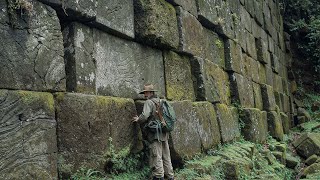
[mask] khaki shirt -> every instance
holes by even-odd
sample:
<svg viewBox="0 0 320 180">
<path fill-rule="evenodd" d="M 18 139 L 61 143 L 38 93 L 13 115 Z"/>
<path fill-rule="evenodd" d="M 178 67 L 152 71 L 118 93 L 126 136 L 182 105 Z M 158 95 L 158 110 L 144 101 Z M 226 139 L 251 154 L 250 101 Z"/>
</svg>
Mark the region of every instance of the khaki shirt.
<svg viewBox="0 0 320 180">
<path fill-rule="evenodd" d="M 154 102 L 152 101 L 160 102 L 160 99 L 156 97 L 151 97 L 150 99 L 146 100 L 146 102 L 144 104 L 143 110 L 139 118 L 138 122 L 141 124 L 145 124 L 152 120 L 153 120 L 157 117 L 156 110 L 156 106 Z M 146 129 L 148 128 L 143 128 L 144 132 L 145 130 L 147 135 L 147 139 L 150 143 L 151 142 L 155 140 L 158 140 L 156 133 L 151 132 Z M 159 139 L 160 141 L 164 141 L 168 140 L 169 134 L 170 133 L 162 132 L 162 135 L 161 133 Z"/>
</svg>

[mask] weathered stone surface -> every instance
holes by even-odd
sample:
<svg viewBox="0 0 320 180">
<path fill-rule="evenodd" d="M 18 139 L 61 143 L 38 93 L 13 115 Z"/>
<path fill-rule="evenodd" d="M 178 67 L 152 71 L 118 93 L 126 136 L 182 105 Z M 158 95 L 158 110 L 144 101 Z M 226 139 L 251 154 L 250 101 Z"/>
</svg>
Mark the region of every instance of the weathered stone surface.
<svg viewBox="0 0 320 180">
<path fill-rule="evenodd" d="M 261 90 L 260 84 L 254 83 L 253 81 L 252 85 L 253 83 L 253 87 L 254 103 L 254 107 L 260 110 L 263 110 L 263 104 Z"/>
<path fill-rule="evenodd" d="M 21 91 L 0 90 L 0 155 L 0 179 L 58 179 L 57 166 L 57 150 L 56 127 L 54 103 L 53 96 L 49 93 Z"/>
<path fill-rule="evenodd" d="M 249 56 L 244 53 L 243 54 L 243 64 L 244 68 L 243 75 L 244 76 L 249 80 L 251 81 L 253 76 L 253 68 L 252 64 L 254 64 L 254 61 L 257 61 L 253 59 Z"/>
<path fill-rule="evenodd" d="M 285 158 L 286 162 L 286 164 L 285 162 L 286 166 L 292 169 L 294 169 L 299 163 L 299 159 L 288 154 L 287 154 Z"/>
<path fill-rule="evenodd" d="M 318 156 L 315 154 L 309 157 L 309 158 L 305 160 L 305 163 L 308 165 L 310 165 L 314 163 L 318 160 Z"/>
<path fill-rule="evenodd" d="M 59 14 L 65 18 L 70 19 L 76 19 L 82 21 L 89 21 L 94 20 L 97 14 L 97 5 L 98 1 L 96 0 L 86 1 L 88 0 L 70 0 L 66 1 L 56 0 L 38 0 L 40 1 L 51 6 L 56 9 Z"/>
<path fill-rule="evenodd" d="M 241 3 L 240 5 L 240 0 L 226 0 L 227 4 L 229 4 L 231 12 L 236 15 L 239 15 L 240 13 L 240 9 Z"/>
<path fill-rule="evenodd" d="M 248 12 L 242 5 L 240 8 L 240 19 L 243 23 L 245 27 L 246 30 L 251 33 L 252 31 L 252 20 L 249 13 Z"/>
<path fill-rule="evenodd" d="M 283 78 L 277 74 L 274 73 L 273 76 L 273 85 L 274 91 L 276 91 L 280 93 L 283 93 L 283 88 L 282 84 L 283 86 L 282 80 Z"/>
<path fill-rule="evenodd" d="M 120 36 L 128 37 L 129 38 L 133 38 L 135 37 L 134 33 L 134 11 L 133 0 L 110 0 L 106 1 L 100 0 L 93 0 L 94 1 L 90 1 L 93 2 L 97 1 L 96 10 L 96 15 L 95 20 L 91 23 L 95 26 L 99 28 Z M 90 3 L 89 0 L 85 2 Z M 69 3 L 70 0 L 68 0 Z"/>
<path fill-rule="evenodd" d="M 295 141 L 294 141 L 293 145 L 295 146 L 298 153 L 303 157 L 307 158 L 314 154 L 318 155 L 319 157 L 320 153 L 320 134 L 318 133 L 304 133 L 300 138 Z"/>
<path fill-rule="evenodd" d="M 65 72 L 63 56 L 63 44 L 59 21 L 55 11 L 51 8 L 36 1 L 31 3 L 32 9 L 26 15 L 20 16 L 19 12 L 23 10 L 13 11 L 10 19 L 6 1 L 2 1 L 0 4 L 0 60 L 0 88 L 33 90 L 38 91 L 65 91 Z"/>
<path fill-rule="evenodd" d="M 273 72 L 270 66 L 266 65 L 265 68 L 266 72 L 265 70 L 266 74 L 266 84 L 271 85 L 269 86 L 273 86 L 274 81 L 273 80 L 273 76 L 274 78 L 273 73 Z"/>
<path fill-rule="evenodd" d="M 320 163 L 315 163 L 313 164 L 308 167 L 304 169 L 303 173 L 304 175 L 308 175 L 318 173 L 319 175 L 320 169 Z"/>
<path fill-rule="evenodd" d="M 256 83 L 260 83 L 260 79 L 259 70 L 260 62 L 252 59 L 251 62 L 251 74 L 252 72 L 251 76 L 252 74 L 251 78 L 252 76 L 252 81 Z"/>
<path fill-rule="evenodd" d="M 262 84 L 266 84 L 267 80 L 266 73 L 266 66 L 259 62 L 258 61 L 258 65 L 259 79 L 259 83 Z"/>
<path fill-rule="evenodd" d="M 67 53 L 67 62 L 71 62 L 66 67 L 67 71 L 68 91 L 74 91 L 83 93 L 87 93 L 125 97 L 139 98 L 138 94 L 137 94 L 145 83 L 153 83 L 158 91 L 159 96 L 164 96 L 165 92 L 164 80 L 163 59 L 161 51 L 142 46 L 136 43 L 115 37 L 98 30 L 92 29 L 78 23 L 72 23 L 68 28 L 72 30 L 63 32 L 66 33 L 72 32 L 74 35 L 65 41 L 71 42 L 69 46 L 66 49 L 72 52 L 74 48 L 74 53 Z"/>
<path fill-rule="evenodd" d="M 271 65 L 273 72 L 278 73 L 280 72 L 280 64 L 279 59 L 275 54 L 271 54 Z"/>
<path fill-rule="evenodd" d="M 290 125 L 290 121 L 289 118 L 285 113 L 281 112 L 280 113 L 281 119 L 283 127 L 284 134 L 289 134 Z"/>
<path fill-rule="evenodd" d="M 224 69 L 225 67 L 225 50 L 224 41 L 219 35 L 212 31 L 208 29 L 204 28 L 204 35 L 206 42 L 204 47 L 205 49 L 204 54 L 205 52 L 205 59 L 209 60 L 218 65 L 222 68 Z"/>
<path fill-rule="evenodd" d="M 199 123 L 200 122 L 195 120 L 193 110 L 193 106 L 191 101 L 182 101 L 178 102 L 173 102 L 172 105 L 176 113 L 177 119 L 176 123 L 175 124 L 175 130 L 171 132 L 172 144 L 171 143 L 172 158 L 173 160 L 177 159 L 186 158 L 192 158 L 192 156 L 196 155 L 196 154 L 201 152 L 201 140 L 199 135 L 198 132 L 199 127 L 200 127 Z"/>
<path fill-rule="evenodd" d="M 268 52 L 269 54 L 268 50 L 267 52 L 268 46 L 266 43 L 266 42 L 263 41 L 262 38 L 258 38 L 256 41 L 257 55 L 258 60 L 257 58 L 257 60 L 264 64 L 268 64 Z"/>
<path fill-rule="evenodd" d="M 254 17 L 257 23 L 261 26 L 265 25 L 264 24 L 263 10 L 262 1 L 257 1 L 259 0 L 255 1 L 254 2 L 255 15 Z"/>
<path fill-rule="evenodd" d="M 280 93 L 275 91 L 274 94 L 276 105 L 279 107 L 280 111 L 284 112 L 283 111 L 283 105 L 282 100 L 280 94 Z"/>
<path fill-rule="evenodd" d="M 239 44 L 232 40 L 227 40 L 225 44 L 225 57 L 226 63 L 225 61 L 227 71 L 236 72 L 240 74 L 243 74 L 244 69 L 242 52 L 241 48 Z"/>
<path fill-rule="evenodd" d="M 272 53 L 276 52 L 275 51 L 275 43 L 271 36 L 269 34 L 268 36 L 268 50 Z"/>
<path fill-rule="evenodd" d="M 198 0 L 198 9 L 199 19 L 203 25 L 209 28 L 215 28 L 218 33 L 223 35 L 229 38 L 233 39 L 235 35 L 234 30 L 234 19 L 231 15 L 231 10 L 228 2 L 227 2 L 220 0 Z"/>
<path fill-rule="evenodd" d="M 270 111 L 274 111 L 276 108 L 276 104 L 274 95 L 272 87 L 268 85 L 264 84 L 262 84 L 261 87 L 261 91 L 263 102 L 263 106 L 264 110 Z"/>
<path fill-rule="evenodd" d="M 175 5 L 181 6 L 183 9 L 189 12 L 195 16 L 197 16 L 197 11 L 196 0 L 166 0 L 169 2 Z"/>
<path fill-rule="evenodd" d="M 267 119 L 262 118 L 261 114 L 262 115 L 260 110 L 259 109 L 251 108 L 245 108 L 244 110 L 243 108 L 243 113 L 240 114 L 240 118 L 243 122 L 244 123 L 244 127 L 241 130 L 242 134 L 243 134 L 245 139 L 250 141 L 253 142 L 260 143 L 264 143 L 266 140 L 268 132 L 268 128 L 267 123 L 262 121 Z"/>
<path fill-rule="evenodd" d="M 228 142 L 235 140 L 240 137 L 240 132 L 239 128 L 238 115 L 237 109 L 233 107 L 228 107 L 227 105 L 223 104 L 216 104 L 215 107 L 219 124 L 221 136 L 221 140 L 223 143 Z"/>
<path fill-rule="evenodd" d="M 283 130 L 283 126 L 281 121 L 280 116 L 277 112 L 273 111 L 271 111 L 267 113 L 268 123 L 268 131 L 269 131 L 271 136 L 278 140 L 282 141 L 284 136 Z"/>
<path fill-rule="evenodd" d="M 175 8 L 170 4 L 164 0 L 134 0 L 135 22 L 135 30 L 136 38 L 141 41 L 149 44 L 153 46 L 157 46 L 161 47 L 163 46 L 169 48 L 178 48 L 179 42 L 178 35 L 179 37 L 178 29 L 178 25 Z"/>
<path fill-rule="evenodd" d="M 194 116 L 197 121 L 198 121 L 199 125 L 198 129 L 198 133 L 200 137 L 201 143 L 203 150 L 208 150 L 216 146 L 220 143 L 220 139 L 219 126 L 218 124 L 215 110 L 212 104 L 208 102 L 195 102 L 194 104 L 193 102 Z"/>
<path fill-rule="evenodd" d="M 83 165 L 88 165 L 86 168 L 103 169 L 104 163 L 101 157 L 110 150 L 110 143 L 112 143 L 114 150 L 119 151 L 125 149 L 131 149 L 134 142 L 135 133 L 133 124 L 131 122 L 132 116 L 136 114 L 136 111 L 134 103 L 132 99 L 119 98 L 102 96 L 96 96 L 72 93 L 57 93 L 55 95 L 57 122 L 58 120 L 58 145 L 60 156 L 65 162 L 59 164 L 59 170 L 64 171 L 63 167 L 67 165 L 69 166 L 72 173 Z M 61 172 L 64 173 L 71 173 L 69 172 Z"/>
<path fill-rule="evenodd" d="M 178 18 L 179 38 L 180 36 L 179 50 L 185 53 L 191 54 L 199 57 L 203 57 L 204 51 L 204 47 L 205 40 L 204 35 L 203 28 L 199 21 L 192 15 L 180 7 L 177 7 Z"/>
<path fill-rule="evenodd" d="M 181 100 L 191 100 L 191 101 L 195 100 L 195 95 L 192 78 L 190 61 L 189 57 L 185 56 L 181 56 L 174 52 L 170 51 L 164 53 L 165 76 L 166 82 L 166 90 L 167 98 L 170 100 L 180 101 Z"/>
<path fill-rule="evenodd" d="M 246 44 L 247 49 L 248 50 L 246 50 L 250 57 L 251 57 L 256 60 L 258 60 L 257 55 L 257 51 L 255 43 L 255 39 L 253 35 L 251 33 L 247 33 L 246 37 L 246 41 L 247 45 Z"/>
<path fill-rule="evenodd" d="M 193 59 L 192 60 L 192 66 L 194 78 L 196 82 L 195 83 L 197 87 L 198 90 L 197 95 L 197 100 L 207 101 L 215 103 L 217 102 L 229 105 L 231 102 L 230 94 L 229 79 L 228 74 L 224 71 L 217 65 L 207 60 L 206 60 L 199 58 L 195 58 Z"/>
<path fill-rule="evenodd" d="M 231 86 L 230 86 L 232 94 L 232 98 L 233 102 L 238 103 L 242 106 L 248 108 L 253 108 L 254 106 L 254 98 L 252 81 L 249 80 L 245 77 L 236 73 L 233 73 L 230 77 L 230 82 Z"/>
</svg>

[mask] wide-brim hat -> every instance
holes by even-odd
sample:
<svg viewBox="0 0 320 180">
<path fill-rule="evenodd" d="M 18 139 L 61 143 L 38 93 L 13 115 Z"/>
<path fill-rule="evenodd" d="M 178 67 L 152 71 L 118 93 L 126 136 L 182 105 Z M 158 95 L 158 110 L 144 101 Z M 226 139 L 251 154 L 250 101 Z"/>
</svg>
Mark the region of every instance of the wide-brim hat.
<svg viewBox="0 0 320 180">
<path fill-rule="evenodd" d="M 142 91 L 140 92 L 139 93 L 139 94 L 143 94 L 145 92 L 155 92 L 158 90 L 155 90 L 153 85 L 151 84 L 147 84 L 149 85 L 144 85 L 144 87 Z"/>
</svg>

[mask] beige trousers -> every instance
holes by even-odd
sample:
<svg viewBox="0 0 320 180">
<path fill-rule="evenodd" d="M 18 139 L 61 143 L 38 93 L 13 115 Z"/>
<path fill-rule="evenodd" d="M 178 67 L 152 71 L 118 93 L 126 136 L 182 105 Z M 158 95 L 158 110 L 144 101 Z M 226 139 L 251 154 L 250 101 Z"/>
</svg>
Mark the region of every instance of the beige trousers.
<svg viewBox="0 0 320 180">
<path fill-rule="evenodd" d="M 149 164 L 151 168 L 152 172 L 152 176 L 155 177 L 160 178 L 165 176 L 163 175 L 165 175 L 170 178 L 174 177 L 173 168 L 171 163 L 171 159 L 169 147 L 168 140 L 163 141 L 159 141 L 155 140 L 157 141 L 152 142 L 149 147 L 150 147 L 150 151 Z"/>
</svg>

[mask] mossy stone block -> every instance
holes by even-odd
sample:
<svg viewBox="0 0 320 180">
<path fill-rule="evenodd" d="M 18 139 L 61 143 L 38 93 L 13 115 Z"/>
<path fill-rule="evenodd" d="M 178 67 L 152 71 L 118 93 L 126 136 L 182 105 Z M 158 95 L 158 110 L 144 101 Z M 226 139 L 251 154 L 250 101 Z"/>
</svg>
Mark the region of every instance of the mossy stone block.
<svg viewBox="0 0 320 180">
<path fill-rule="evenodd" d="M 261 85 L 261 89 L 263 104 L 263 109 L 267 111 L 275 111 L 276 109 L 276 103 L 274 95 L 272 86 L 266 85 L 267 84 L 263 84 Z"/>
<path fill-rule="evenodd" d="M 268 121 L 268 131 L 269 131 L 271 136 L 280 141 L 282 141 L 284 137 L 283 128 L 282 122 L 280 118 L 280 114 L 274 111 L 269 111 L 267 115 Z"/>
<path fill-rule="evenodd" d="M 241 106 L 248 108 L 253 108 L 254 106 L 254 101 L 253 86 L 253 82 L 241 75 L 236 73 L 233 73 L 230 77 L 231 90 L 232 94 L 232 98 L 233 102 L 238 103 L 240 103 Z"/>
</svg>

